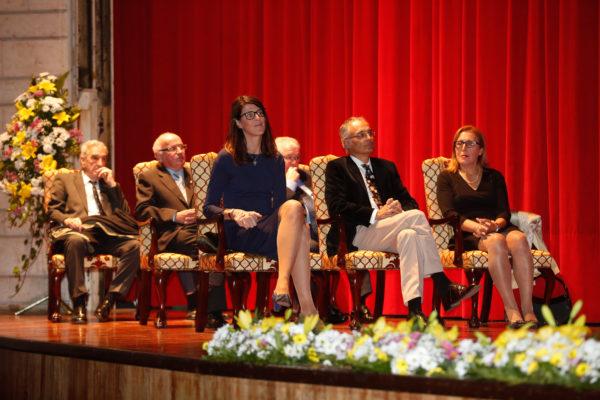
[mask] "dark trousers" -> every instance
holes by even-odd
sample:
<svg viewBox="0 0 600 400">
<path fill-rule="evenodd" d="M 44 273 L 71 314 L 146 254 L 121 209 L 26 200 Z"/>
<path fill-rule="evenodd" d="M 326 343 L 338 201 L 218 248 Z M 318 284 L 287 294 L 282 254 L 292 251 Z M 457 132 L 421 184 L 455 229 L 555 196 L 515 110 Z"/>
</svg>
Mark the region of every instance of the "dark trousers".
<svg viewBox="0 0 600 400">
<path fill-rule="evenodd" d="M 170 241 L 165 251 L 183 254 L 189 256 L 194 259 L 198 258 L 197 237 L 197 225 L 188 225 L 178 231 L 177 235 Z M 224 282 L 224 273 L 209 273 L 209 291 L 207 312 L 221 311 L 226 309 L 226 300 Z M 178 272 L 182 286 L 186 292 L 186 295 L 195 291 L 197 283 L 197 276 L 195 272 Z"/>
<path fill-rule="evenodd" d="M 86 256 L 98 254 L 109 254 L 119 258 L 116 274 L 115 273 L 108 291 L 123 296 L 127 294 L 135 278 L 140 266 L 140 254 L 139 243 L 137 239 L 121 238 L 109 236 L 100 231 L 89 235 L 93 240 L 88 241 L 77 235 L 69 235 L 57 241 L 55 245 L 64 252 L 66 272 L 68 281 L 70 294 L 73 299 L 83 295 L 87 295 L 88 291 L 85 285 L 84 262 Z"/>
</svg>

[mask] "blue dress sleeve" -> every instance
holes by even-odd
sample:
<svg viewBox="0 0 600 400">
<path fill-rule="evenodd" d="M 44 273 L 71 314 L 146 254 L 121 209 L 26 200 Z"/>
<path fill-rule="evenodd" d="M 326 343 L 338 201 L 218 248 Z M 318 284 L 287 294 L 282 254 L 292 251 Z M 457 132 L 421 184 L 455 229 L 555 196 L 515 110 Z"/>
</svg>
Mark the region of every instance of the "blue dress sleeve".
<svg viewBox="0 0 600 400">
<path fill-rule="evenodd" d="M 286 188 L 285 167 L 283 157 L 279 156 L 276 156 L 275 165 L 274 183 L 273 192 L 273 203 L 274 209 L 278 209 L 286 200 L 286 194 L 287 196 Z"/>
<path fill-rule="evenodd" d="M 208 186 L 207 195 L 203 208 L 204 215 L 208 218 L 221 214 L 224 210 L 222 206 L 222 200 L 224 192 L 229 183 L 230 176 L 227 170 L 228 166 L 228 160 L 229 154 L 221 151 L 215 161 L 211 174 Z"/>
</svg>

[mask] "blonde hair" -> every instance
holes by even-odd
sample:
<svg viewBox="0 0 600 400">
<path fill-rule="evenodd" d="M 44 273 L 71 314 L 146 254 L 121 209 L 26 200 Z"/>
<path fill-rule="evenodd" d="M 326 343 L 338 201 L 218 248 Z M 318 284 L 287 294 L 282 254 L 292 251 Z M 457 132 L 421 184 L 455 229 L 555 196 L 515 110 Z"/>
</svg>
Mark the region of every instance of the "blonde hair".
<svg viewBox="0 0 600 400">
<path fill-rule="evenodd" d="M 446 169 L 447 170 L 454 173 L 458 171 L 459 165 L 456 156 L 456 149 L 455 144 L 459 137 L 463 132 L 471 132 L 476 136 L 476 140 L 482 151 L 481 155 L 479 155 L 477 163 L 482 167 L 486 167 L 488 164 L 486 150 L 485 140 L 483 134 L 477 127 L 470 125 L 466 125 L 459 128 L 456 132 L 453 139 L 452 146 L 452 156 Z"/>
</svg>

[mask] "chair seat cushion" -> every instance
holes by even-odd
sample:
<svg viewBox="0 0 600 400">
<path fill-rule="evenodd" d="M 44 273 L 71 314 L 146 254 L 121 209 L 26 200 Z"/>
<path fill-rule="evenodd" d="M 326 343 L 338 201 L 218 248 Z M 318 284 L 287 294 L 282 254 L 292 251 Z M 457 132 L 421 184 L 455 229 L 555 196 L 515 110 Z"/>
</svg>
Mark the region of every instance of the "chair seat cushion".
<svg viewBox="0 0 600 400">
<path fill-rule="evenodd" d="M 488 267 L 488 259 L 487 252 L 476 250 L 474 251 L 467 251 L 463 253 L 463 268 L 469 269 L 486 268 Z M 531 250 L 534 268 L 540 269 L 541 268 L 551 268 L 553 259 L 549 251 L 541 250 Z M 445 268 L 456 268 L 453 262 L 454 260 L 454 251 L 450 250 L 442 250 L 440 253 L 442 264 Z"/>
<path fill-rule="evenodd" d="M 87 256 L 84 260 L 84 268 L 87 269 L 95 268 L 96 269 L 116 269 L 117 267 L 118 258 L 114 256 L 110 255 L 101 254 L 99 255 Z M 63 254 L 53 254 L 51 261 L 52 268 L 59 270 L 65 270 L 65 260 Z"/>
<path fill-rule="evenodd" d="M 379 270 L 398 269 L 398 255 L 395 253 L 391 253 L 378 251 L 362 250 L 351 252 L 345 255 L 346 265 L 346 269 L 363 270 Z"/>
<path fill-rule="evenodd" d="M 235 272 L 269 272 L 276 271 L 277 261 L 268 259 L 264 256 L 240 252 L 225 254 L 224 261 L 226 271 Z"/>
<path fill-rule="evenodd" d="M 154 256 L 154 268 L 157 270 L 170 270 L 179 271 L 198 270 L 198 262 L 190 257 L 189 256 L 177 253 L 163 252 L 165 253 L 160 253 Z"/>
</svg>

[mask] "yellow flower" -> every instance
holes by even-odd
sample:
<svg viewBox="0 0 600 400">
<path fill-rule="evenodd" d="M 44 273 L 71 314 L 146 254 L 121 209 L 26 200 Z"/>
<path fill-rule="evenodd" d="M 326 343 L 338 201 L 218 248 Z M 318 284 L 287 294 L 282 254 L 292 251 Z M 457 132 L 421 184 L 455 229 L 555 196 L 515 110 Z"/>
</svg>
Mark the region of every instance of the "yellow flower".
<svg viewBox="0 0 600 400">
<path fill-rule="evenodd" d="M 548 355 L 549 352 L 548 349 L 544 348 L 541 348 L 536 351 L 535 356 L 537 359 L 541 359 Z"/>
<path fill-rule="evenodd" d="M 575 349 L 573 349 L 569 352 L 568 357 L 571 359 L 575 359 L 577 356 L 577 350 Z"/>
<path fill-rule="evenodd" d="M 375 348 L 375 353 L 379 361 L 387 362 L 389 359 L 388 355 L 384 352 L 378 348 Z"/>
<path fill-rule="evenodd" d="M 552 355 L 549 361 L 553 366 L 558 366 L 562 364 L 562 353 L 558 352 Z"/>
<path fill-rule="evenodd" d="M 31 85 L 33 86 L 29 86 L 28 91 L 32 93 L 36 92 L 38 89 L 37 85 Z"/>
<path fill-rule="evenodd" d="M 289 333 L 289 330 L 291 325 L 289 322 L 284 324 L 283 325 L 281 328 L 282 333 L 287 334 Z"/>
<path fill-rule="evenodd" d="M 30 117 L 34 115 L 34 112 L 31 110 L 27 108 L 20 108 L 17 112 L 17 114 L 19 118 L 20 121 L 25 121 L 29 119 Z"/>
<path fill-rule="evenodd" d="M 302 344 L 306 342 L 307 340 L 307 339 L 306 335 L 301 333 L 302 334 L 297 334 L 292 337 L 293 342 L 296 344 Z"/>
<path fill-rule="evenodd" d="M 439 367 L 435 367 L 428 371 L 426 375 L 429 376 L 433 376 L 431 375 L 443 373 L 443 370 Z"/>
<path fill-rule="evenodd" d="M 313 347 L 310 347 L 307 352 L 307 356 L 309 360 L 310 361 L 314 363 L 318 363 L 320 360 L 316 351 Z"/>
<path fill-rule="evenodd" d="M 19 200 L 21 205 L 23 205 L 26 199 L 30 198 L 31 196 L 31 185 L 29 184 L 22 183 L 18 194 L 20 198 Z"/>
<path fill-rule="evenodd" d="M 249 330 L 252 324 L 252 315 L 250 311 L 246 310 L 243 310 L 239 312 L 238 316 L 235 317 L 238 325 L 241 329 L 245 330 Z"/>
<path fill-rule="evenodd" d="M 29 141 L 22 145 L 22 155 L 25 160 L 27 160 L 36 156 L 36 151 L 37 149 L 35 145 L 30 141 Z"/>
<path fill-rule="evenodd" d="M 16 196 L 17 194 L 18 183 L 6 183 L 5 186 L 6 190 L 12 195 L 10 196 Z"/>
<path fill-rule="evenodd" d="M 396 362 L 396 369 L 398 374 L 403 375 L 407 375 L 408 373 L 408 364 L 406 360 L 401 358 L 398 358 Z"/>
<path fill-rule="evenodd" d="M 524 362 L 526 358 L 526 354 L 522 352 L 517 354 L 516 354 L 514 358 L 514 363 L 518 366 L 519 366 Z"/>
<path fill-rule="evenodd" d="M 504 353 L 499 347 L 495 355 L 494 359 L 494 363 L 499 363 L 502 359 L 504 355 Z"/>
<path fill-rule="evenodd" d="M 53 93 L 56 89 L 56 87 L 54 83 L 48 80 L 43 80 L 37 84 L 37 88 L 43 90 L 47 93 L 49 94 Z"/>
<path fill-rule="evenodd" d="M 585 375 L 589 368 L 589 365 L 586 363 L 579 363 L 575 369 L 575 374 L 580 378 Z"/>
<path fill-rule="evenodd" d="M 270 318 L 263 318 L 261 321 L 261 331 L 266 332 L 272 329 L 277 323 L 281 322 L 281 318 L 272 317 L 268 317 Z"/>
<path fill-rule="evenodd" d="M 532 361 L 534 362 L 531 362 L 527 370 L 527 374 L 530 375 L 539 369 L 539 366 L 537 362 L 536 361 Z"/>
<path fill-rule="evenodd" d="M 24 141 L 26 137 L 26 135 L 25 131 L 20 130 L 13 138 L 12 141 L 12 145 L 15 146 L 20 146 Z"/>
<path fill-rule="evenodd" d="M 43 173 L 55 170 L 57 166 L 57 161 L 53 159 L 53 155 L 47 155 L 42 157 L 42 160 L 40 164 L 40 168 L 42 169 Z"/>
<path fill-rule="evenodd" d="M 52 118 L 52 119 L 56 120 L 58 125 L 62 125 L 62 123 L 67 122 L 69 122 L 70 117 L 69 116 L 66 112 L 63 111 L 59 113 L 54 115 Z"/>
</svg>

